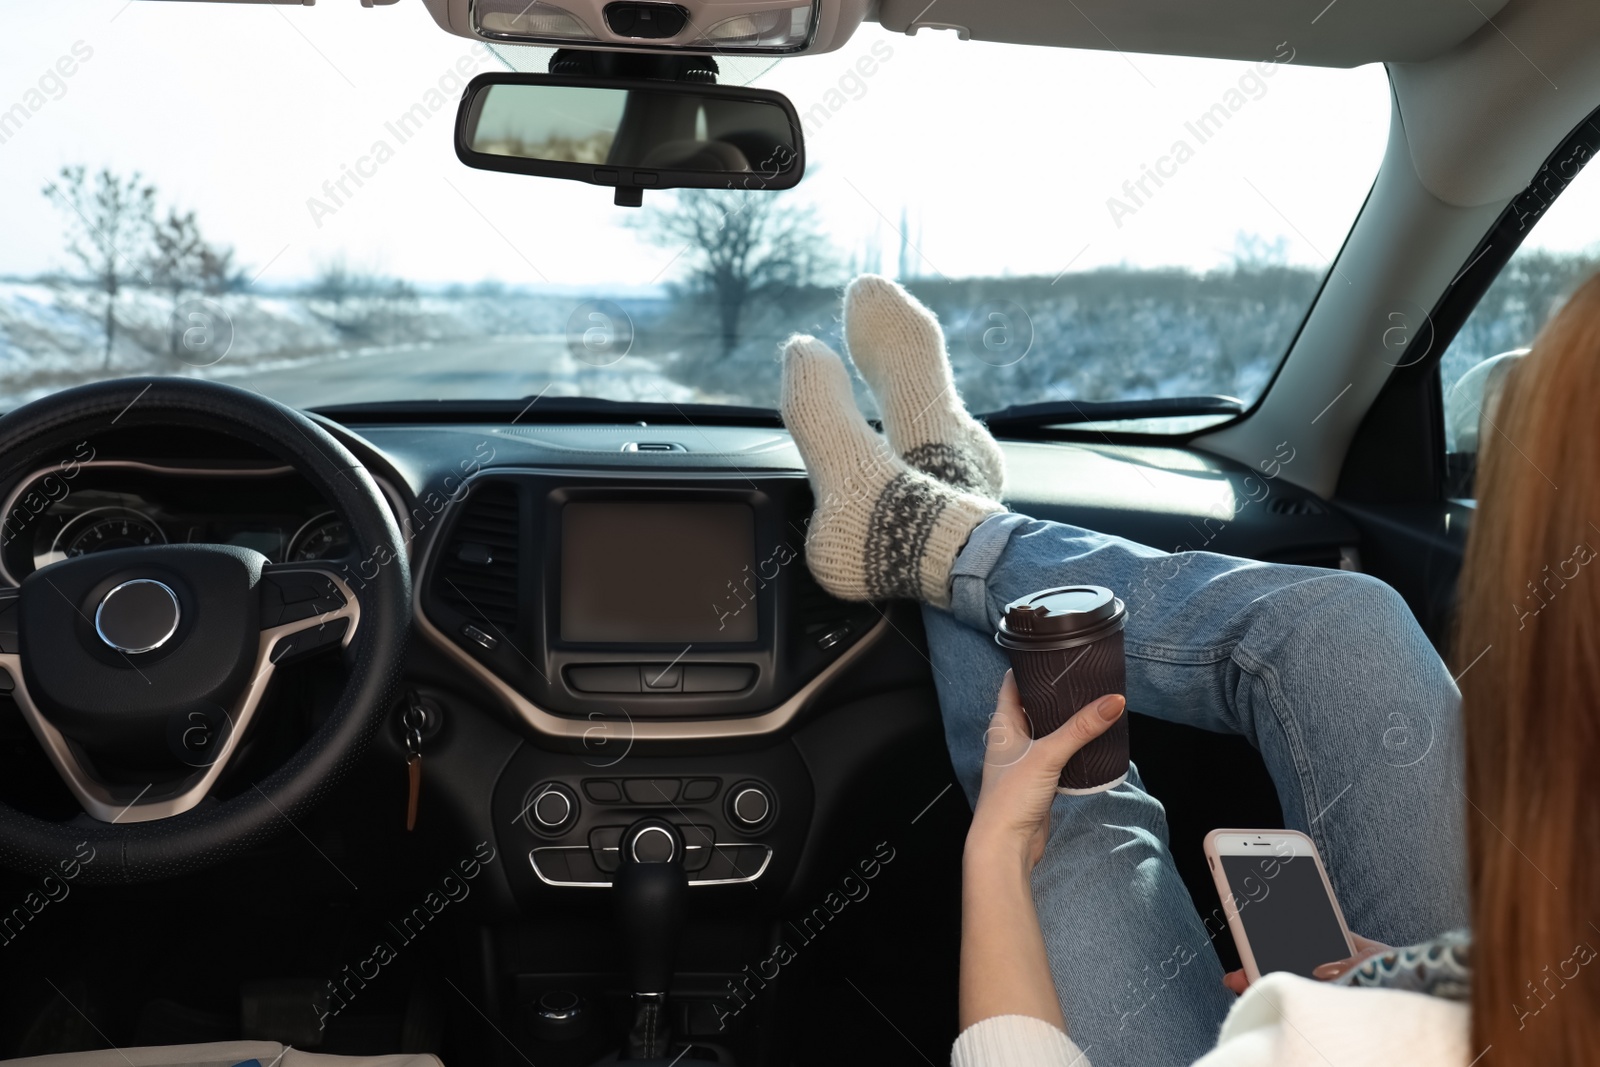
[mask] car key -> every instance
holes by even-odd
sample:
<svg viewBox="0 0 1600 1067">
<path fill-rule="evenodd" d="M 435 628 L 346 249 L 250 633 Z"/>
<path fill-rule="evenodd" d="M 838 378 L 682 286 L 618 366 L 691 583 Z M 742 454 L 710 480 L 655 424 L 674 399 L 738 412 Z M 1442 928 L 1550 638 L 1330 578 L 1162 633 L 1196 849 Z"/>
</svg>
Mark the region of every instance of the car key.
<svg viewBox="0 0 1600 1067">
<path fill-rule="evenodd" d="M 419 807 L 422 764 L 422 725 L 425 719 L 425 712 L 413 693 L 408 701 L 408 706 L 402 717 L 407 755 L 408 797 L 406 811 L 406 828 L 408 832 L 414 830 Z"/>
</svg>

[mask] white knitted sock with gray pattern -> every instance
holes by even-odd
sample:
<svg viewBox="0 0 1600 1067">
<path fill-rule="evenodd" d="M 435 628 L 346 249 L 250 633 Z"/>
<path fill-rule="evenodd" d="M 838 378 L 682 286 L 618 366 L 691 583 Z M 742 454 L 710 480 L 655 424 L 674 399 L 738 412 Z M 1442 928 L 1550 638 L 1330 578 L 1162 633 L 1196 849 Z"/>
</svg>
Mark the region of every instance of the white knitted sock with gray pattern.
<svg viewBox="0 0 1600 1067">
<path fill-rule="evenodd" d="M 973 529 L 988 516 L 1004 509 L 993 500 L 960 491 L 906 465 L 872 429 L 856 407 L 848 368 L 827 345 L 809 336 L 795 336 L 785 345 L 781 410 L 806 466 L 816 501 L 806 540 L 807 562 L 821 587 L 841 599 L 864 602 L 904 597 L 948 608 L 950 570 Z"/>
<path fill-rule="evenodd" d="M 912 466 L 959 489 L 999 500 L 1003 491 L 1005 473 L 1003 453 L 989 432 L 966 411 L 955 385 L 943 335 L 936 316 L 896 282 L 871 274 L 857 277 L 847 288 L 844 303 L 844 322 L 848 352 L 876 398 L 892 448 Z"/>
</svg>

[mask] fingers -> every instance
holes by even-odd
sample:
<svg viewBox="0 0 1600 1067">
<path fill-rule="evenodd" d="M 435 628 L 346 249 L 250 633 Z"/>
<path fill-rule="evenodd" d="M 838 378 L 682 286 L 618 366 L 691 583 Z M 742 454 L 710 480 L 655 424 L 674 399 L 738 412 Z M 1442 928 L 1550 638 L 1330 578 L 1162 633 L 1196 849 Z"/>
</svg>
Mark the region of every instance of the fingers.
<svg viewBox="0 0 1600 1067">
<path fill-rule="evenodd" d="M 997 706 L 985 736 L 986 763 L 1009 765 L 1029 755 L 1058 771 L 1078 750 L 1111 727 L 1124 712 L 1125 700 L 1121 695 L 1113 694 L 1102 697 L 1079 710 L 1059 728 L 1042 738 L 1032 739 L 1031 723 L 1022 705 L 1013 674 L 1007 670 L 997 701 Z"/>
<path fill-rule="evenodd" d="M 985 734 L 985 761 L 987 765 L 1008 766 L 1020 760 L 1031 749 L 1031 733 L 1026 715 L 1022 708 L 1012 673 L 1008 670 L 1005 675 L 995 710 Z"/>
<path fill-rule="evenodd" d="M 1013 672 L 1008 669 L 1004 676 L 997 703 L 996 717 L 1003 719 L 1007 725 L 1019 729 L 1023 736 L 1031 737 L 1031 727 L 1021 703 L 1019 692 Z"/>
<path fill-rule="evenodd" d="M 1224 986 L 1237 995 L 1242 995 L 1248 987 L 1249 981 L 1246 972 L 1242 969 L 1226 972 L 1222 979 Z"/>
<path fill-rule="evenodd" d="M 1319 980 L 1328 981 L 1337 979 L 1357 968 L 1372 958 L 1393 950 L 1388 945 L 1352 934 L 1352 939 L 1358 950 L 1355 954 L 1342 960 L 1330 962 L 1316 967 L 1313 971 L 1313 977 Z"/>
<path fill-rule="evenodd" d="M 1081 748 L 1108 730 L 1124 712 L 1125 698 L 1118 694 L 1111 694 L 1102 697 L 1079 710 L 1058 729 L 1041 740 L 1041 746 L 1052 760 L 1058 760 L 1062 765 Z"/>
</svg>

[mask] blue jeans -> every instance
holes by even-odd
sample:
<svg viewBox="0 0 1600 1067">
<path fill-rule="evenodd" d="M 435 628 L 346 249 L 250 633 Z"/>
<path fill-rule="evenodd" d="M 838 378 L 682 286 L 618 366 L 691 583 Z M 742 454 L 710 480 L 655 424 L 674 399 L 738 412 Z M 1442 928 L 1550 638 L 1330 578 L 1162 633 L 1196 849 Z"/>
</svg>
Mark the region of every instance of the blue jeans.
<svg viewBox="0 0 1600 1067">
<path fill-rule="evenodd" d="M 1275 784 L 1287 826 L 1312 836 L 1352 930 L 1400 946 L 1466 925 L 1466 902 L 1458 688 L 1400 597 L 1387 584 L 1356 573 L 1260 563 L 1203 552 L 1173 554 L 1082 529 L 1004 512 L 979 525 L 955 563 L 950 613 L 925 608 L 924 618 L 950 755 L 970 802 L 978 795 L 985 733 L 1008 660 L 991 638 L 1007 601 L 1052 585 L 1095 584 L 1112 588 L 1126 603 L 1127 702 L 1133 712 L 1247 738 L 1258 750 Z M 1033 890 L 1068 1031 L 1097 1067 L 1164 1067 L 1189 1064 L 1211 1048 L 1231 1001 L 1211 939 L 1229 936 L 1219 910 L 1203 921 L 1172 863 L 1163 808 L 1131 769 L 1127 783 L 1101 794 L 1057 797 L 1046 854 L 1033 875 Z M 1215 788 L 1228 789 L 1225 769 L 1219 768 Z"/>
</svg>

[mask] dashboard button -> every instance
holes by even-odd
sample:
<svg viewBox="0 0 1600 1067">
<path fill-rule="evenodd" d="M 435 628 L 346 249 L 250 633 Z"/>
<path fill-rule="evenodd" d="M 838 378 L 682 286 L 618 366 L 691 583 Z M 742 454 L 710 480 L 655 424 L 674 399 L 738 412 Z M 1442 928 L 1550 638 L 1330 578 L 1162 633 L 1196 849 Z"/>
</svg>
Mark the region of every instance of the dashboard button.
<svg viewBox="0 0 1600 1067">
<path fill-rule="evenodd" d="M 629 801 L 636 804 L 662 804 L 677 801 L 681 783 L 679 779 L 626 779 L 623 784 L 626 795 Z"/>
<path fill-rule="evenodd" d="M 720 782 L 716 779 L 696 779 L 688 782 L 684 788 L 682 796 L 684 801 L 691 802 L 701 802 L 714 798 L 720 786 Z"/>
<path fill-rule="evenodd" d="M 684 668 L 683 691 L 701 693 L 726 692 L 737 692 L 748 688 L 755 676 L 755 668 L 746 666 L 690 665 Z"/>
<path fill-rule="evenodd" d="M 532 811 L 535 819 L 545 829 L 553 829 L 564 825 L 572 815 L 573 805 L 569 797 L 563 792 L 553 788 L 543 793 L 535 800 Z"/>
<path fill-rule="evenodd" d="M 566 851 L 566 858 L 569 879 L 574 882 L 590 884 L 609 884 L 611 880 L 608 874 L 601 869 L 589 850 L 578 848 Z"/>
<path fill-rule="evenodd" d="M 621 866 L 620 843 L 626 827 L 616 826 L 614 827 L 598 827 L 590 832 L 589 841 L 592 856 L 601 870 L 609 873 L 617 870 Z"/>
<path fill-rule="evenodd" d="M 771 799 L 764 789 L 751 785 L 739 789 L 734 795 L 730 804 L 730 810 L 734 818 L 745 827 L 756 827 L 765 822 L 771 814 L 772 806 Z"/>
<path fill-rule="evenodd" d="M 606 780 L 585 780 L 583 784 L 584 791 L 591 801 L 599 803 L 616 803 L 621 801 L 622 797 L 621 791 L 615 782 Z"/>
<path fill-rule="evenodd" d="M 575 666 L 566 668 L 566 677 L 571 687 L 584 692 L 631 693 L 640 692 L 640 671 L 636 665 L 618 666 Z"/>
<path fill-rule="evenodd" d="M 544 880 L 552 882 L 564 882 L 571 881 L 570 868 L 568 864 L 568 851 L 561 848 L 542 848 L 533 850 L 530 854 L 530 862 L 539 876 Z"/>
<path fill-rule="evenodd" d="M 687 872 L 694 872 L 703 869 L 709 861 L 715 841 L 715 832 L 713 827 L 693 824 L 678 824 L 678 829 L 683 841 L 685 853 L 684 867 Z"/>
<path fill-rule="evenodd" d="M 678 690 L 684 669 L 677 665 L 657 665 L 648 664 L 640 666 L 640 671 L 646 690 Z"/>
<path fill-rule="evenodd" d="M 766 845 L 723 845 L 713 846 L 709 862 L 697 874 L 692 883 L 752 881 L 763 872 L 772 852 Z"/>
<path fill-rule="evenodd" d="M 498 640 L 478 627 L 470 623 L 463 626 L 462 635 L 476 643 L 488 651 L 494 651 L 498 645 Z"/>
</svg>

